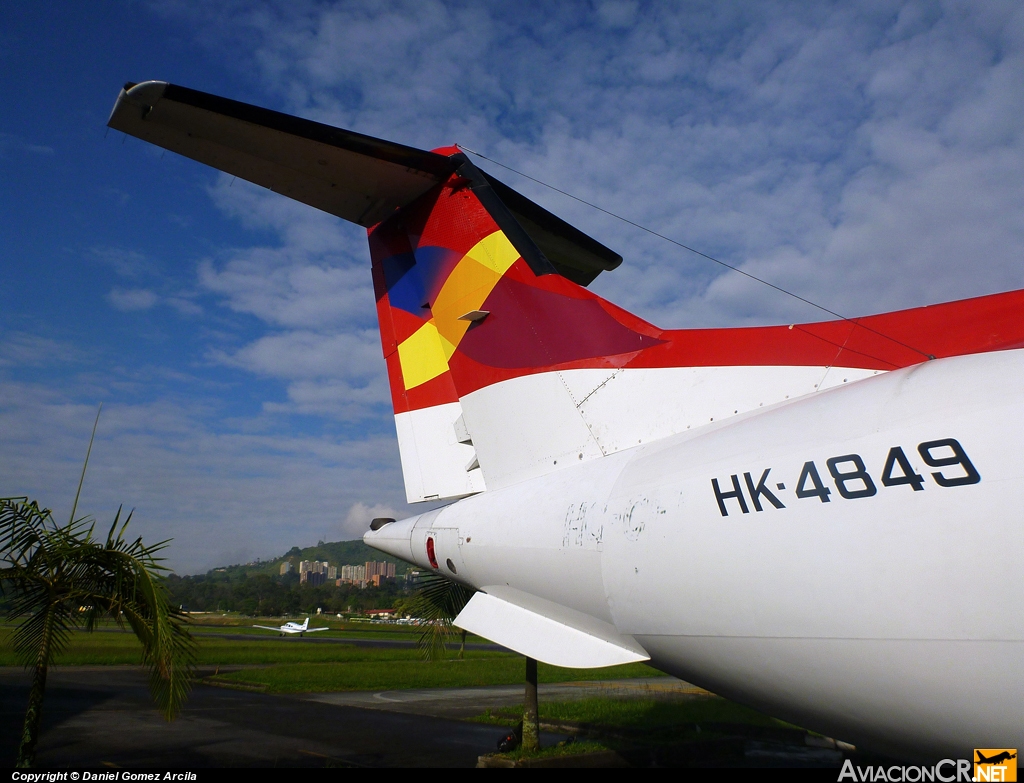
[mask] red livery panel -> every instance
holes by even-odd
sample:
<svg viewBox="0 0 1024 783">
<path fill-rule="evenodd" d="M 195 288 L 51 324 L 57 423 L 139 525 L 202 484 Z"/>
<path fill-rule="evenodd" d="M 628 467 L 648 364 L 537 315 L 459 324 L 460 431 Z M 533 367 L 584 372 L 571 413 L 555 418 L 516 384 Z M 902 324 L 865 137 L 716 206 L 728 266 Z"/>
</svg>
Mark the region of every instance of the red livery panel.
<svg viewBox="0 0 1024 783">
<path fill-rule="evenodd" d="M 464 177 L 457 174 L 368 231 L 383 348 L 387 361 L 396 413 L 451 402 L 488 385 L 528 374 L 574 368 L 651 368 L 701 366 L 837 366 L 888 371 L 935 358 L 1024 347 L 1024 290 L 853 319 L 777 326 L 712 329 L 661 330 L 556 273 L 536 273 L 522 256 L 494 282 L 480 308 L 487 316 L 471 324 L 447 360 L 447 370 L 428 381 L 406 387 L 397 347 L 433 319 L 432 306 L 441 289 L 470 249 L 501 228 Z"/>
</svg>

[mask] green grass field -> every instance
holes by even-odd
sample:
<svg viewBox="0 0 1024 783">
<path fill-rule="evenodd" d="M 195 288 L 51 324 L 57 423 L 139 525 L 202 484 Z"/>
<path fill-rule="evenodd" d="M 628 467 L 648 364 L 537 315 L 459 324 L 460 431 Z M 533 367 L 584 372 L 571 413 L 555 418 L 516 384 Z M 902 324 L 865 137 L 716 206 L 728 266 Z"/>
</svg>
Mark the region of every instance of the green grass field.
<svg viewBox="0 0 1024 783">
<path fill-rule="evenodd" d="M 257 664 L 319 663 L 377 660 L 384 661 L 402 660 L 419 661 L 422 656 L 416 648 L 398 649 L 359 648 L 343 644 L 311 644 L 298 637 L 280 638 L 271 635 L 262 639 L 255 633 L 251 639 L 237 640 L 219 638 L 211 633 L 200 630 L 194 634 L 198 644 L 198 664 L 220 666 Z M 54 661 L 56 665 L 109 665 L 141 663 L 141 646 L 132 633 L 103 628 L 93 633 L 75 632 L 67 650 Z M 0 628 L 0 665 L 17 665 L 18 661 L 9 643 L 12 632 L 11 628 Z M 498 654 L 467 651 L 468 656 Z"/>
<path fill-rule="evenodd" d="M 419 635 L 422 629 L 416 626 L 380 623 L 367 621 L 341 620 L 332 615 L 328 616 L 304 615 L 286 618 L 276 617 L 259 618 L 245 617 L 235 614 L 214 614 L 191 614 L 190 627 L 194 633 L 209 632 L 240 632 L 269 633 L 253 628 L 254 623 L 265 626 L 280 626 L 287 620 L 300 623 L 308 616 L 310 617 L 310 626 L 315 627 L 327 626 L 333 632 L 374 633 L 401 637 Z"/>
<path fill-rule="evenodd" d="M 520 749 L 501 756 L 510 760 L 611 750 L 628 755 L 640 752 L 640 762 L 650 762 L 652 748 L 670 749 L 664 759 L 671 760 L 673 749 L 684 745 L 690 749 L 690 762 L 732 765 L 743 760 L 743 737 L 783 739 L 801 748 L 805 731 L 755 711 L 710 694 L 680 699 L 665 700 L 605 697 L 566 701 L 539 700 L 539 721 L 570 731 L 576 741 L 542 748 L 538 753 Z M 474 720 L 506 727 L 516 726 L 522 718 L 522 706 L 515 706 L 487 712 Z"/>
<path fill-rule="evenodd" d="M 243 684 L 265 686 L 268 692 L 318 692 L 502 685 L 523 683 L 526 663 L 522 657 L 504 653 L 479 653 L 467 652 L 465 660 L 423 661 L 418 655 L 390 658 L 391 651 L 369 650 L 362 648 L 343 666 L 320 663 L 298 663 L 243 670 L 220 676 L 220 679 Z M 538 667 L 538 679 L 542 682 L 562 682 L 660 676 L 658 672 L 642 664 L 632 664 L 601 669 L 565 669 L 540 663 Z"/>
<path fill-rule="evenodd" d="M 234 628 L 206 627 L 194 629 L 198 645 L 198 663 L 203 666 L 257 665 L 261 667 L 219 675 L 221 680 L 265 686 L 269 692 L 304 692 L 470 686 L 520 683 L 524 677 L 523 658 L 507 653 L 468 650 L 464 660 L 425 661 L 417 648 L 374 648 L 337 644 L 310 643 L 304 638 L 260 638 L 258 630 L 243 640 L 218 638 L 217 633 L 236 633 Z M 131 633 L 105 628 L 92 633 L 75 632 L 67 650 L 55 659 L 57 665 L 109 665 L 141 663 L 141 646 Z M 542 682 L 658 676 L 658 672 L 640 664 L 597 670 L 561 669 L 540 664 L 539 675 Z M 17 660 L 9 643 L 13 629 L 0 627 L 0 665 L 18 665 Z M 395 634 L 407 640 L 415 638 L 403 630 Z M 348 631 L 324 632 L 340 637 Z M 358 629 L 350 635 L 366 638 Z M 454 660 L 456 652 L 453 647 L 449 653 Z M 378 631 L 379 635 L 388 636 L 388 631 Z"/>
<path fill-rule="evenodd" d="M 334 639 L 391 640 L 414 643 L 423 631 L 419 627 L 336 621 L 310 622 L 313 627 L 328 625 L 331 630 L 302 638 L 295 636 L 282 637 L 272 631 L 254 628 L 253 623 L 276 627 L 284 622 L 279 618 L 245 618 L 216 616 L 191 623 L 190 631 L 199 644 L 199 663 L 217 665 L 287 663 L 294 662 L 325 662 L 348 659 L 332 650 L 340 645 L 306 644 L 307 639 Z M 106 665 L 139 663 L 142 649 L 130 631 L 120 630 L 111 622 L 105 622 L 93 633 L 75 632 L 68 650 L 54 662 L 61 665 Z M 9 642 L 14 627 L 0 624 L 0 665 L 17 665 Z M 466 642 L 471 644 L 489 643 L 483 639 L 470 635 Z M 243 640 L 221 638 L 227 635 L 248 637 Z"/>
<path fill-rule="evenodd" d="M 542 721 L 561 722 L 627 729 L 632 732 L 650 732 L 668 728 L 675 729 L 681 725 L 694 726 L 702 724 L 737 724 L 785 727 L 785 724 L 759 712 L 712 695 L 706 695 L 686 699 L 668 700 L 612 698 L 591 698 L 568 701 L 539 701 L 539 714 Z M 483 722 L 512 726 L 522 720 L 522 706 L 516 706 L 487 712 L 476 720 Z"/>
<path fill-rule="evenodd" d="M 330 626 L 330 630 L 316 633 L 307 638 L 398 640 L 415 643 L 422 632 L 421 628 L 397 626 L 393 631 L 387 626 L 377 626 L 368 624 L 364 626 L 345 624 L 346 628 Z M 271 631 L 255 628 L 251 626 L 193 626 L 190 631 L 197 638 L 227 635 L 241 635 L 250 636 L 256 639 L 271 639 L 279 635 Z M 468 634 L 466 643 L 479 644 L 490 644 L 490 641 Z M 260 625 L 281 625 L 281 620 L 261 622 Z M 319 626 L 311 621 L 312 628 Z"/>
</svg>

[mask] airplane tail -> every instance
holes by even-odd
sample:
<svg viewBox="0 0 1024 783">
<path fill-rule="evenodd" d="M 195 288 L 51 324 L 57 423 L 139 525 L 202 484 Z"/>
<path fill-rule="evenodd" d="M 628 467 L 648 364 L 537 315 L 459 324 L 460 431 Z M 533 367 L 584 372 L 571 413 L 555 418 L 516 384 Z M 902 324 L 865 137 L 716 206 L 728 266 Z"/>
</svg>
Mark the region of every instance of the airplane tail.
<svg viewBox="0 0 1024 783">
<path fill-rule="evenodd" d="M 737 329 L 661 330 L 585 288 L 600 272 L 616 268 L 622 258 L 474 166 L 456 147 L 434 150 L 457 164 L 449 178 L 368 230 L 382 344 L 386 358 L 409 501 L 452 498 L 500 487 L 784 400 L 940 356 L 1024 346 L 1024 328 L 1019 321 L 1024 295 L 1020 292 L 846 321 Z"/>
<path fill-rule="evenodd" d="M 307 617 L 304 622 L 302 626 L 302 630 L 304 631 L 308 629 L 309 619 L 311 618 Z"/>
<path fill-rule="evenodd" d="M 659 343 L 656 329 L 597 297 L 582 285 L 622 262 L 619 256 L 475 167 L 456 147 L 433 151 L 447 156 L 457 166 L 448 178 L 368 231 L 382 344 L 387 365 L 409 500 L 458 497 L 516 481 L 539 458 L 538 466 L 600 453 L 569 392 L 556 377 L 516 386 L 511 396 L 493 391 L 505 383 L 569 366 L 630 354 Z M 497 431 L 519 436 L 514 443 Z"/>
<path fill-rule="evenodd" d="M 125 85 L 108 125 L 266 187 L 367 228 L 383 352 L 386 359 L 408 501 L 456 498 L 506 485 L 788 399 L 933 358 L 1024 346 L 1024 291 L 850 320 L 738 329 L 661 330 L 603 299 L 585 288 L 599 273 L 617 268 L 622 257 L 478 168 L 456 146 L 428 152 L 160 82 Z"/>
</svg>

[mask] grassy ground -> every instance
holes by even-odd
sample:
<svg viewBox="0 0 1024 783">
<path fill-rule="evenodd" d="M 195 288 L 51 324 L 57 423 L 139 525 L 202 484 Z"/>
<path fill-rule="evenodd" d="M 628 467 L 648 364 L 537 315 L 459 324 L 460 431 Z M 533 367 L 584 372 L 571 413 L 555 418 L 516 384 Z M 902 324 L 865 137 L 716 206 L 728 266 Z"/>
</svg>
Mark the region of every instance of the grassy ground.
<svg viewBox="0 0 1024 783">
<path fill-rule="evenodd" d="M 576 742 L 529 753 L 521 750 L 499 756 L 509 760 L 538 759 L 546 756 L 612 750 L 630 764 L 644 766 L 744 766 L 747 741 L 774 743 L 778 747 L 803 750 L 805 731 L 753 710 L 709 694 L 662 700 L 655 699 L 593 698 L 574 701 L 539 701 L 540 721 L 571 733 Z M 514 726 L 522 720 L 522 707 L 511 707 L 487 712 L 475 720 L 502 726 Z"/>
<path fill-rule="evenodd" d="M 418 626 L 347 620 L 339 620 L 332 616 L 310 616 L 310 627 L 326 627 L 331 630 L 315 633 L 316 638 L 343 638 L 414 641 L 422 634 L 424 629 Z M 254 618 L 235 615 L 192 615 L 191 632 L 197 636 L 204 634 L 240 634 L 266 637 L 274 632 L 253 627 L 257 625 L 275 627 L 283 624 L 286 620 L 280 617 L 266 618 Z M 475 644 L 491 644 L 490 641 L 468 633 L 465 642 Z M 307 615 L 287 618 L 301 623 Z"/>
<path fill-rule="evenodd" d="M 539 705 L 540 720 L 552 723 L 568 723 L 599 727 L 616 727 L 640 734 L 685 725 L 692 729 L 698 725 L 717 726 L 723 724 L 738 724 L 769 727 L 783 727 L 787 725 L 761 713 L 715 696 L 709 695 L 670 700 L 607 698 L 593 698 L 559 702 L 541 701 Z M 476 719 L 483 722 L 512 726 L 522 720 L 522 706 L 516 706 L 488 712 Z"/>
<path fill-rule="evenodd" d="M 199 644 L 199 664 L 221 665 L 343 661 L 350 658 L 335 649 L 344 645 L 306 644 L 307 639 L 332 639 L 391 640 L 414 644 L 422 632 L 421 628 L 352 622 L 310 623 L 314 627 L 328 625 L 331 630 L 304 637 L 293 635 L 284 638 L 270 631 L 253 628 L 253 618 L 223 619 L 218 622 L 195 623 L 189 628 Z M 118 629 L 114 623 L 104 623 L 94 633 L 74 632 L 69 649 L 54 662 L 63 665 L 98 665 L 135 664 L 140 662 L 141 647 L 130 631 Z M 0 624 L 0 665 L 18 665 L 9 643 L 13 627 Z M 256 620 L 262 625 L 281 625 L 280 618 Z M 471 644 L 488 643 L 483 639 L 470 635 L 466 642 Z M 251 637 L 244 640 L 224 639 L 224 635 Z M 419 656 L 415 650 L 409 650 L 411 659 Z"/>
<path fill-rule="evenodd" d="M 422 628 L 415 625 L 402 625 L 354 620 L 339 620 L 333 615 L 320 617 L 309 615 L 309 624 L 313 627 L 328 626 L 332 630 L 322 633 L 330 636 L 336 634 L 350 634 L 362 638 L 401 639 L 420 636 Z M 267 634 L 266 630 L 252 627 L 254 624 L 275 626 L 285 624 L 286 618 L 280 617 L 243 617 L 239 615 L 192 614 L 189 619 L 194 634 L 210 633 L 223 634 Z M 287 618 L 293 622 L 302 622 L 307 615 Z"/>
<path fill-rule="evenodd" d="M 402 630 L 391 630 L 377 626 L 369 626 L 364 628 L 338 628 L 330 627 L 330 630 L 318 632 L 308 636 L 308 638 L 361 639 L 372 639 L 416 642 L 423 630 L 418 628 L 413 632 Z M 268 639 L 275 637 L 275 632 L 251 627 L 200 626 L 191 628 L 192 634 L 198 638 L 225 635 L 239 635 Z M 477 637 L 467 636 L 467 643 L 490 643 Z M 310 622 L 311 627 L 322 627 L 322 625 Z M 269 622 L 260 624 L 272 625 Z M 281 625 L 279 621 L 273 624 Z"/>
<path fill-rule="evenodd" d="M 212 628 L 196 629 L 199 665 L 207 666 L 258 665 L 262 667 L 221 674 L 219 679 L 264 686 L 270 692 L 304 692 L 472 686 L 521 683 L 524 677 L 523 658 L 507 653 L 468 650 L 464 660 L 426 662 L 417 648 L 373 648 L 334 644 L 312 644 L 301 638 L 261 638 L 255 635 L 244 640 L 219 639 Z M 57 665 L 108 665 L 141 663 L 141 647 L 133 634 L 107 628 L 94 633 L 76 632 L 67 650 L 55 659 Z M 658 676 L 658 672 L 640 664 L 597 670 L 561 669 L 540 664 L 539 677 L 544 682 Z M 11 628 L 0 628 L 0 665 L 18 665 L 10 644 Z M 401 636 L 409 640 L 409 635 L 402 630 Z"/>
<path fill-rule="evenodd" d="M 220 666 L 257 664 L 320 663 L 377 660 L 381 661 L 420 660 L 422 655 L 416 648 L 394 649 L 359 648 L 342 644 L 311 644 L 298 637 L 282 639 L 275 637 L 262 639 L 255 635 L 251 639 L 239 640 L 225 639 L 200 631 L 194 634 L 198 642 L 198 664 Z M 57 665 L 108 665 L 141 663 L 141 646 L 133 634 L 106 629 L 92 633 L 74 632 L 69 648 L 55 659 Z M 12 631 L 8 628 L 0 628 L 0 665 L 17 665 L 18 661 L 9 643 Z M 468 651 L 467 656 L 483 654 L 475 651 Z"/>
<path fill-rule="evenodd" d="M 549 746 L 545 746 L 535 751 L 527 751 L 521 748 L 502 754 L 495 754 L 495 756 L 513 761 L 520 761 L 526 759 L 536 760 L 558 756 L 586 754 L 612 750 L 607 744 L 593 740 L 583 740 L 581 741 L 568 741 Z"/>
<path fill-rule="evenodd" d="M 220 679 L 245 684 L 265 686 L 268 692 L 317 692 L 500 685 L 521 684 L 525 676 L 524 661 L 520 656 L 501 653 L 480 653 L 466 652 L 466 660 L 424 661 L 414 656 L 399 658 L 384 658 L 381 650 L 367 650 L 363 648 L 345 666 L 311 663 L 299 663 L 244 670 L 222 675 Z M 542 682 L 561 682 L 659 676 L 660 673 L 642 664 L 583 670 L 568 669 L 538 664 L 538 679 Z"/>
</svg>

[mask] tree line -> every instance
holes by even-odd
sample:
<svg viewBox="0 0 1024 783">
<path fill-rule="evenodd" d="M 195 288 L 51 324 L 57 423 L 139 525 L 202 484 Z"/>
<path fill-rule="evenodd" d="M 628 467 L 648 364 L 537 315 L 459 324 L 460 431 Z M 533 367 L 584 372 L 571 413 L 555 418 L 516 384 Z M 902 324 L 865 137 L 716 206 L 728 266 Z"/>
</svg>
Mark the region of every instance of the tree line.
<svg viewBox="0 0 1024 783">
<path fill-rule="evenodd" d="M 363 589 L 356 585 L 345 584 L 340 586 L 330 583 L 314 587 L 300 582 L 298 575 L 293 573 L 278 577 L 243 573 L 230 581 L 212 574 L 188 576 L 169 575 L 166 581 L 170 603 L 189 611 L 230 611 L 255 616 L 278 616 L 315 613 L 318 608 L 324 613 L 356 613 L 371 609 L 394 608 L 410 595 L 403 579 L 383 580 L 379 588 L 370 585 Z"/>
</svg>

